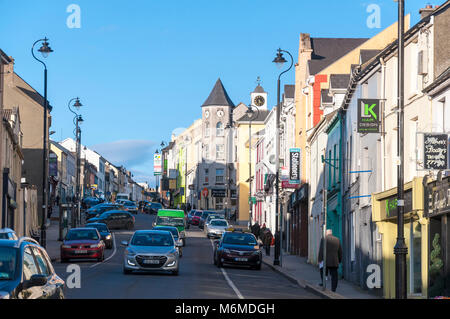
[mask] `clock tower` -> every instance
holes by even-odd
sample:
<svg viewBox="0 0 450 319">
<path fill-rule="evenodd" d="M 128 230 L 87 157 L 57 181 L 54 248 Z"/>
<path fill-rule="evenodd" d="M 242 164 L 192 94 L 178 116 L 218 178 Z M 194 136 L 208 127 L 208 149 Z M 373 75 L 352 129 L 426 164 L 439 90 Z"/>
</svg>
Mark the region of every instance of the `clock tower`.
<svg viewBox="0 0 450 319">
<path fill-rule="evenodd" d="M 260 84 L 258 78 L 258 84 L 254 91 L 251 94 L 251 102 L 252 106 L 255 106 L 259 108 L 257 109 L 263 110 L 267 110 L 267 92 L 265 92 L 263 88 Z"/>
</svg>

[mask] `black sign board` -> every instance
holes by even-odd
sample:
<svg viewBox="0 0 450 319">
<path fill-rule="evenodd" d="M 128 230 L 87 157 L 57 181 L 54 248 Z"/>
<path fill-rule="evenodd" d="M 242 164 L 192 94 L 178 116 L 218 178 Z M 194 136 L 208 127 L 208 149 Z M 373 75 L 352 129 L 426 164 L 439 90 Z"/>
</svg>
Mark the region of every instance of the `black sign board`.
<svg viewBox="0 0 450 319">
<path fill-rule="evenodd" d="M 424 170 L 443 170 L 448 169 L 448 134 L 442 134 L 424 133 Z"/>
<path fill-rule="evenodd" d="M 433 183 L 435 184 L 426 186 L 425 199 L 425 216 L 430 217 L 450 213 L 450 178 L 447 178 L 439 182 L 439 180 Z"/>
<path fill-rule="evenodd" d="M 358 119 L 357 127 L 358 133 L 380 133 L 380 122 L 381 124 L 380 115 L 380 99 L 358 99 L 358 105 L 357 109 Z"/>
<path fill-rule="evenodd" d="M 226 197 L 226 189 L 212 189 L 212 197 L 217 197 L 222 198 Z"/>
</svg>

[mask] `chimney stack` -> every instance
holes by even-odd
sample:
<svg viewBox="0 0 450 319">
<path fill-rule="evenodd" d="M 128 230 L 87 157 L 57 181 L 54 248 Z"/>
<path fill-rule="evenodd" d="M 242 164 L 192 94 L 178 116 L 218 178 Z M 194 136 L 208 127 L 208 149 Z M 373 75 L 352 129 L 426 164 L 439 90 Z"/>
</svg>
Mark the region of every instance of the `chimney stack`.
<svg viewBox="0 0 450 319">
<path fill-rule="evenodd" d="M 433 6 L 431 4 L 427 4 L 425 8 L 419 10 L 419 14 L 421 15 L 421 19 L 423 19 L 431 14 L 438 6 L 437 5 L 434 9 Z"/>
</svg>

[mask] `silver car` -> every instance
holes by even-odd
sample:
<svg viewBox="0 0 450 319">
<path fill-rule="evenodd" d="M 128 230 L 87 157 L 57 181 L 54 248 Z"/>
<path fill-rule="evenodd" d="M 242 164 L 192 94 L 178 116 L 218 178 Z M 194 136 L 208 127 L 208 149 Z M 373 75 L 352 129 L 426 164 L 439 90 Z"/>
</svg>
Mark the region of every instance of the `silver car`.
<svg viewBox="0 0 450 319">
<path fill-rule="evenodd" d="M 140 271 L 168 271 L 177 276 L 179 272 L 179 253 L 177 249 L 180 243 L 176 242 L 169 231 L 155 230 L 139 230 L 134 233 L 129 243 L 125 241 L 121 244 L 127 247 L 125 251 L 123 269 L 124 274 L 130 274 L 133 270 Z"/>
<path fill-rule="evenodd" d="M 229 226 L 228 222 L 224 219 L 212 219 L 206 227 L 207 238 L 208 237 L 209 238 L 213 237 L 214 238 L 221 238 L 223 234 Z"/>
</svg>

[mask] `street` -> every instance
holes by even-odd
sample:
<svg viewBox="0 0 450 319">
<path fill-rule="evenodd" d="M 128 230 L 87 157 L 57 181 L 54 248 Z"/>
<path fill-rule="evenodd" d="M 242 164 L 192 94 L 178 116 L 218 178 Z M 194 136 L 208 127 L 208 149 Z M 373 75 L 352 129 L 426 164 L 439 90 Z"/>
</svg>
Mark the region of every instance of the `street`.
<svg viewBox="0 0 450 319">
<path fill-rule="evenodd" d="M 260 271 L 243 268 L 237 268 L 225 267 L 220 269 L 213 265 L 213 251 L 212 240 L 206 238 L 201 230 L 194 225 L 187 232 L 187 241 L 184 249 L 179 276 L 174 276 L 164 273 L 134 273 L 130 275 L 124 275 L 122 271 L 124 247 L 119 243 L 130 239 L 133 231 L 122 230 L 114 232 L 115 242 L 115 248 L 106 251 L 105 262 L 99 263 L 92 261 L 71 261 L 65 264 L 54 262 L 55 272 L 67 282 L 67 278 L 70 274 L 65 271 L 70 264 L 77 262 L 81 268 L 81 288 L 66 288 L 66 298 L 71 299 L 156 299 L 236 299 L 240 298 L 249 299 L 254 298 L 287 299 L 293 298 L 302 299 L 318 298 L 317 296 L 292 283 L 281 275 L 264 265 Z M 154 216 L 140 213 L 136 217 L 135 230 L 151 229 Z"/>
</svg>

